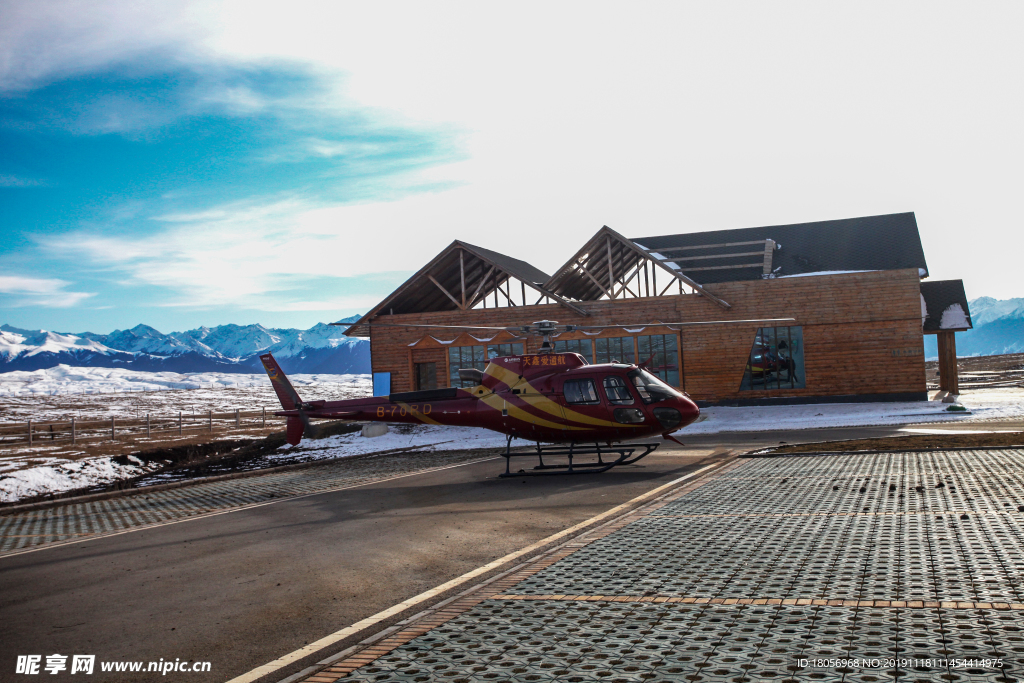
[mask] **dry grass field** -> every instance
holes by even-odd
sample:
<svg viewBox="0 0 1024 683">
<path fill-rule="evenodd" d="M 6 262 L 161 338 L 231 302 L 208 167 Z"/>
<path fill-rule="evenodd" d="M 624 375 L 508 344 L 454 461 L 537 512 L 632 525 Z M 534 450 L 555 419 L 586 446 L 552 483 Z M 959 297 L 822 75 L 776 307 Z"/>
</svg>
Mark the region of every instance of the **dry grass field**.
<svg viewBox="0 0 1024 683">
<path fill-rule="evenodd" d="M 246 438 L 259 438 L 284 429 L 284 420 L 273 415 L 281 406 L 268 382 L 259 386 L 118 393 L 81 393 L 54 395 L 0 396 L 0 471 L 95 456 L 116 456 L 140 451 Z M 305 400 L 339 400 L 365 396 L 371 393 L 368 381 L 361 379 L 355 381 L 326 383 L 297 387 Z M 31 420 L 32 441 L 27 437 Z"/>
<path fill-rule="evenodd" d="M 1024 354 L 1008 354 L 991 356 L 964 357 L 957 359 L 961 390 L 1003 387 L 1024 387 Z M 929 389 L 938 389 L 938 361 L 926 361 L 926 375 Z"/>
</svg>

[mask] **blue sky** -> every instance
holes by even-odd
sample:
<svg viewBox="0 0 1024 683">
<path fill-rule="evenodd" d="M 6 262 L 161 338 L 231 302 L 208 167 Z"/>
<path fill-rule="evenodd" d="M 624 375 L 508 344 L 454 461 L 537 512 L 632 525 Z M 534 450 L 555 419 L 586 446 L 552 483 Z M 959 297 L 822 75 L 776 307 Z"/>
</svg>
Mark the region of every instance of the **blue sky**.
<svg viewBox="0 0 1024 683">
<path fill-rule="evenodd" d="M 1019 3 L 871 3 L 841 8 L 808 2 L 646 3 L 639 8 L 610 3 L 525 3 L 513 14 L 483 3 L 342 3 L 296 0 L 284 12 L 278 3 L 200 0 L 165 3 L 8 0 L 0 8 L 0 320 L 27 328 L 104 332 L 144 322 L 165 331 L 228 323 L 304 327 L 367 310 L 454 238 L 502 251 L 551 272 L 605 223 L 630 237 L 916 211 L 933 278 L 964 278 L 969 296 L 1024 297 L 1017 261 L 1024 242 L 1017 196 L 1024 177 L 1021 91 L 1024 9 Z"/>
<path fill-rule="evenodd" d="M 0 97 L 0 201 L 6 238 L 0 247 L 0 265 L 9 281 L 0 296 L 0 308 L 24 325 L 68 330 L 105 329 L 137 319 L 174 327 L 267 317 L 265 307 L 286 308 L 289 302 L 322 301 L 326 314 L 334 315 L 333 301 L 375 300 L 401 282 L 409 272 L 387 270 L 355 277 L 275 272 L 273 282 L 258 282 L 229 296 L 196 297 L 193 289 L 203 289 L 202 272 L 195 272 L 198 287 L 183 286 L 170 274 L 155 282 L 136 271 L 153 267 L 151 255 L 125 253 L 125 249 L 163 238 L 168 226 L 228 205 L 237 214 L 268 203 L 317 207 L 444 189 L 445 183 L 408 183 L 411 171 L 459 158 L 459 134 L 453 128 L 380 124 L 358 106 L 325 109 L 316 105 L 330 87 L 319 77 L 299 68 L 191 64 L 180 67 L 155 56 L 49 82 Z M 298 315 L 274 310 L 275 324 L 304 324 L 310 315 L 309 303 Z M 263 299 L 247 311 L 241 297 Z M 198 232 L 193 248 L 202 252 L 204 236 Z M 343 315 L 360 308 L 358 301 L 339 310 Z"/>
</svg>

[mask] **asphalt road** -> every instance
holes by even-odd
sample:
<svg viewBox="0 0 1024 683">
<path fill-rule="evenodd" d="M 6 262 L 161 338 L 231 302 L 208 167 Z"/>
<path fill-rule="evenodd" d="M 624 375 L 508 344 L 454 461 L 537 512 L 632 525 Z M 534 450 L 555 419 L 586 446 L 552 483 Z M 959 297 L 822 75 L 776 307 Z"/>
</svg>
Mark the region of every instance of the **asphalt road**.
<svg viewBox="0 0 1024 683">
<path fill-rule="evenodd" d="M 604 511 L 710 462 L 707 452 L 665 448 L 636 465 L 597 475 L 496 479 L 503 462 L 497 459 L 339 492 L 327 493 L 83 542 L 0 559 L 0 680 L 30 680 L 14 674 L 17 654 L 95 654 L 98 661 L 192 660 L 212 662 L 210 674 L 175 674 L 190 681 L 225 681 L 442 583 Z M 153 673 L 108 675 L 110 680 L 154 680 Z M 272 679 L 277 680 L 302 666 L 293 666 Z M 46 676 L 46 680 L 64 680 L 65 675 Z"/>
</svg>

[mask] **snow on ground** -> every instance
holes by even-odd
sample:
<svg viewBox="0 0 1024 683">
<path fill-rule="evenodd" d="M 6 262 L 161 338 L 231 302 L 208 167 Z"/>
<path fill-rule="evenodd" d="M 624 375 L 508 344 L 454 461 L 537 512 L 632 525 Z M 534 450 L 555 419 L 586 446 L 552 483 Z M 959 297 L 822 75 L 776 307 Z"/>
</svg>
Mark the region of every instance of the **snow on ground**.
<svg viewBox="0 0 1024 683">
<path fill-rule="evenodd" d="M 269 378 L 263 373 L 253 374 L 208 372 L 200 373 L 146 372 L 119 368 L 75 367 L 62 364 L 55 367 L 41 370 L 0 373 L 0 396 L 47 396 L 77 394 L 100 394 L 181 390 L 270 387 Z M 370 381 L 370 375 L 347 374 L 343 375 L 315 374 L 299 374 L 288 377 L 295 387 Z"/>
<path fill-rule="evenodd" d="M 949 405 L 936 401 L 861 403 L 843 403 L 742 407 L 710 407 L 702 409 L 703 420 L 684 429 L 682 434 L 711 434 L 741 431 L 761 431 L 881 425 L 898 425 L 931 422 L 972 422 L 1003 418 L 1024 417 L 1024 388 L 994 388 L 969 391 L 961 395 L 960 402 L 971 414 L 966 414 L 947 411 Z"/>
<path fill-rule="evenodd" d="M 280 409 L 280 405 L 266 374 L 145 372 L 121 369 L 73 367 L 62 365 L 48 370 L 0 373 L 0 423 L 33 420 L 39 422 L 95 419 L 120 418 L 144 418 L 146 414 L 176 418 L 178 412 L 204 414 L 209 410 L 216 412 Z M 288 377 L 304 400 L 339 400 L 369 396 L 373 393 L 371 376 L 362 374 L 298 374 Z"/>
<path fill-rule="evenodd" d="M 297 447 L 283 446 L 277 454 L 263 458 L 263 467 L 413 448 L 428 450 L 463 450 L 501 448 L 505 447 L 505 436 L 480 428 L 458 427 L 441 427 L 430 425 L 392 425 L 388 433 L 378 437 L 362 437 L 359 432 L 330 437 L 320 440 L 304 439 Z M 95 486 L 138 476 L 161 467 L 160 463 L 151 463 L 147 469 L 139 459 L 138 465 L 122 466 L 109 457 L 97 457 L 74 461 L 52 458 L 36 458 L 31 460 L 35 466 L 16 470 L 14 464 L 0 459 L 0 502 L 9 503 L 33 496 Z M 512 445 L 523 445 L 527 442 L 515 441 Z M 20 459 L 16 466 L 24 466 L 24 459 Z M 154 475 L 154 482 L 159 483 L 160 475 Z"/>
<path fill-rule="evenodd" d="M 960 397 L 960 402 L 971 411 L 970 420 L 981 420 L 1003 418 L 1011 418 L 1024 416 L 1024 387 L 993 387 L 964 390 Z"/>
<path fill-rule="evenodd" d="M 934 422 L 964 422 L 967 430 L 972 422 L 995 419 L 1024 417 L 1024 388 L 1009 387 L 971 390 L 961 395 L 961 402 L 971 413 L 967 414 L 946 411 L 950 404 L 935 401 L 919 402 L 846 404 L 842 403 L 746 407 L 742 408 L 720 407 L 704 408 L 702 421 L 684 429 L 679 435 L 794 429 L 879 425 L 904 425 Z M 268 457 L 268 464 L 342 457 L 410 448 L 461 450 L 505 447 L 505 436 L 480 428 L 422 425 L 392 425 L 388 434 L 370 439 L 357 433 L 335 436 L 320 440 L 305 440 L 297 447 L 282 446 L 278 454 Z M 11 502 L 31 496 L 92 486 L 140 475 L 148 470 L 137 466 L 122 466 L 105 457 L 69 461 L 45 457 L 20 456 L 16 458 L 0 458 L 0 502 Z M 330 376 L 300 375 L 293 379 L 307 400 L 341 398 L 370 395 L 369 377 L 357 375 Z M 236 375 L 224 375 L 222 381 L 215 377 L 209 381 L 220 389 L 154 392 L 138 395 L 153 399 L 184 395 L 201 397 L 208 403 L 228 395 L 238 396 L 259 391 L 263 400 L 276 402 L 269 385 L 244 391 L 226 390 L 215 383 L 240 377 Z M 41 395 L 35 393 L 36 399 L 21 398 L 38 405 Z M 7 408 L 20 399 L 13 397 L 5 401 Z M 137 373 L 147 375 L 171 375 L 175 373 Z M 104 397 L 99 403 L 111 403 L 111 397 Z M 512 445 L 526 445 L 521 440 Z"/>
<path fill-rule="evenodd" d="M 362 437 L 358 432 L 330 437 L 322 440 L 304 440 L 296 447 L 282 446 L 283 457 L 289 457 L 295 450 L 310 449 L 324 449 L 323 457 L 342 457 L 405 448 L 424 448 L 430 450 L 463 450 L 497 448 L 505 448 L 507 438 L 502 434 L 482 428 L 427 425 L 391 425 L 388 433 L 378 437 Z M 512 447 L 532 444 L 533 442 L 515 440 Z"/>
<path fill-rule="evenodd" d="M 149 469 L 142 465 L 142 461 L 132 465 L 120 465 L 107 456 L 73 461 L 61 461 L 61 464 L 50 464 L 24 469 L 8 474 L 0 474 L 0 502 L 9 503 L 30 497 L 105 484 L 137 476 L 160 466 L 159 464 L 151 465 Z"/>
</svg>

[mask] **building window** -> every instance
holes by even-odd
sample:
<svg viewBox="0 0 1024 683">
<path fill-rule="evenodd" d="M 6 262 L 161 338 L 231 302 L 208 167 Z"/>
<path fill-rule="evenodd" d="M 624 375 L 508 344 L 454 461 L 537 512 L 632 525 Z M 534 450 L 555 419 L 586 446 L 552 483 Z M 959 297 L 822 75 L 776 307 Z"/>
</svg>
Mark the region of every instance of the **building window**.
<svg viewBox="0 0 1024 683">
<path fill-rule="evenodd" d="M 498 344 L 466 346 L 449 348 L 449 386 L 459 388 L 470 388 L 476 385 L 473 381 L 461 380 L 458 373 L 459 368 L 473 368 L 484 371 L 490 359 L 498 357 L 520 355 L 524 353 L 523 343 L 503 343 Z"/>
<path fill-rule="evenodd" d="M 486 347 L 482 345 L 471 346 L 449 347 L 449 387 L 468 388 L 475 386 L 474 382 L 461 380 L 458 373 L 459 368 L 474 368 L 484 372 L 487 364 Z"/>
<path fill-rule="evenodd" d="M 490 359 L 497 357 L 514 356 L 523 355 L 524 349 L 522 343 L 504 343 L 500 344 L 492 344 L 487 346 L 487 358 Z"/>
<path fill-rule="evenodd" d="M 566 404 L 596 404 L 600 402 L 594 381 L 590 379 L 582 379 L 578 380 L 568 380 L 563 383 L 563 392 Z"/>
<path fill-rule="evenodd" d="M 428 390 L 437 388 L 436 373 L 436 362 L 427 362 L 423 363 L 415 363 L 416 381 L 416 390 Z"/>
<path fill-rule="evenodd" d="M 558 353 L 571 352 L 578 353 L 587 359 L 588 363 L 593 363 L 593 348 L 592 341 L 588 339 L 578 339 L 574 340 L 554 340 L 554 351 Z"/>
<path fill-rule="evenodd" d="M 758 328 L 747 362 L 739 390 L 805 389 L 804 360 L 802 326 L 786 327 Z"/>
<path fill-rule="evenodd" d="M 674 333 L 664 335 L 637 336 L 638 355 L 638 363 L 645 363 L 645 368 L 671 386 L 680 386 L 679 364 L 678 357 L 678 338 Z"/>
<path fill-rule="evenodd" d="M 616 338 L 600 338 L 595 340 L 595 363 L 599 364 L 604 363 L 609 363 L 615 361 L 630 364 L 634 363 L 634 341 L 633 337 L 620 337 Z"/>
</svg>

